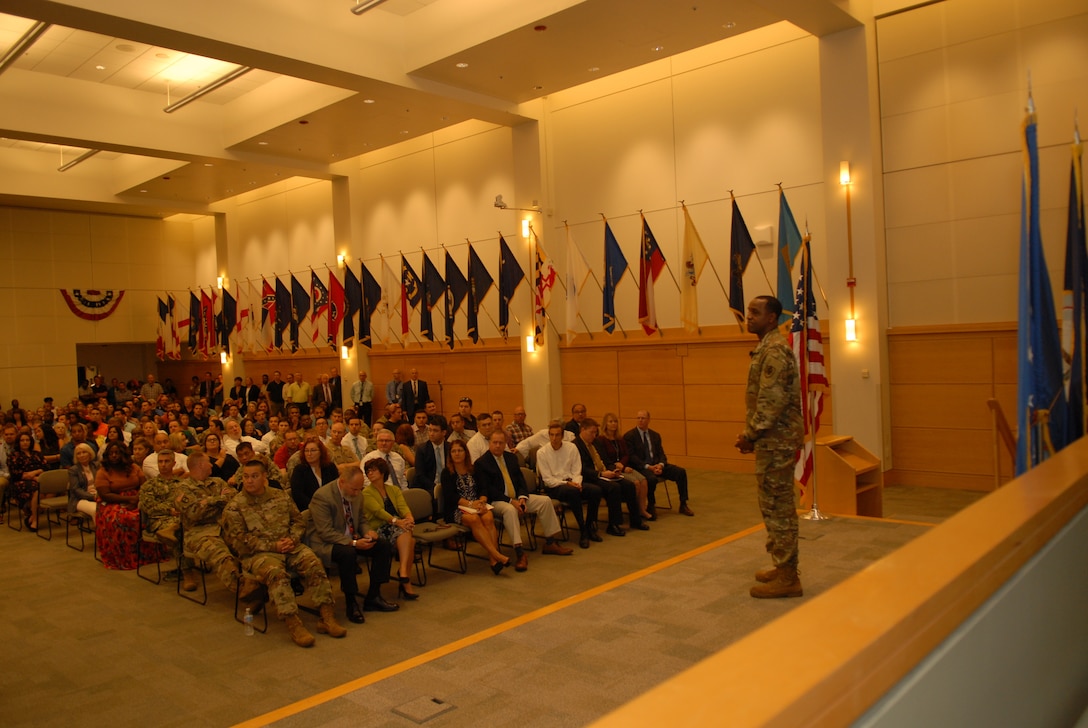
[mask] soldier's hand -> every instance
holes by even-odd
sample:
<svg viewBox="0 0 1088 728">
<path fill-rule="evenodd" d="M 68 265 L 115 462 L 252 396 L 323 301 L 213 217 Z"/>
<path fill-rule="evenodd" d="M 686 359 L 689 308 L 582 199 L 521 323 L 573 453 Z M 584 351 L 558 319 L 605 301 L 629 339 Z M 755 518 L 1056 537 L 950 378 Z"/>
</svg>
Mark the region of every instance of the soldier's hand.
<svg viewBox="0 0 1088 728">
<path fill-rule="evenodd" d="M 743 454 L 753 453 L 754 449 L 754 443 L 747 439 L 744 434 L 741 434 L 736 437 L 735 447 Z"/>
</svg>

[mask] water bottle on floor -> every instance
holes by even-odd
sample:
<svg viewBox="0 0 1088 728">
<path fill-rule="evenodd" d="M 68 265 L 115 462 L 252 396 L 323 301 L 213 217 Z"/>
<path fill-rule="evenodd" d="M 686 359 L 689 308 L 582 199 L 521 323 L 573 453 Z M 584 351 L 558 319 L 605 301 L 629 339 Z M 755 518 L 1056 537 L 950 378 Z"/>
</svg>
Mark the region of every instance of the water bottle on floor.
<svg viewBox="0 0 1088 728">
<path fill-rule="evenodd" d="M 254 618 L 251 608 L 247 607 L 243 618 L 244 626 L 244 632 L 246 636 L 253 636 L 255 632 L 253 624 Z"/>
</svg>

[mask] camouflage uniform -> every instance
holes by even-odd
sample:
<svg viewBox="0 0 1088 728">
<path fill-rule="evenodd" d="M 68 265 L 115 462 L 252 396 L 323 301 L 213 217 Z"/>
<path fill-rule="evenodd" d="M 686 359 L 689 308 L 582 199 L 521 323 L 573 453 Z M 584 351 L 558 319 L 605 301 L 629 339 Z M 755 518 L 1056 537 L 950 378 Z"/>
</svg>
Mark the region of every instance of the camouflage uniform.
<svg viewBox="0 0 1088 728">
<path fill-rule="evenodd" d="M 243 491 L 237 494 L 226 507 L 223 517 L 224 539 L 241 558 L 243 568 L 266 586 L 281 618 L 296 614 L 298 610 L 287 570 L 296 572 L 310 590 L 311 598 L 317 606 L 333 604 L 331 589 L 322 561 L 301 541 L 305 531 L 304 520 L 291 498 L 281 490 L 267 488 L 260 496 L 252 496 Z M 285 537 L 291 537 L 297 545 L 290 551 L 282 554 L 276 551 L 276 542 Z"/>
<path fill-rule="evenodd" d="M 331 462 L 338 465 L 359 462 L 359 458 L 346 447 L 334 445 L 326 446 L 330 456 Z"/>
<path fill-rule="evenodd" d="M 799 373 L 795 355 L 778 329 L 773 329 L 764 336 L 752 354 L 746 391 L 746 422 L 744 436 L 754 444 L 759 502 L 767 533 L 767 547 L 775 566 L 784 565 L 796 566 L 798 557 L 798 520 L 795 501 L 793 472 L 798 450 L 803 442 L 804 430 L 801 410 Z"/>
<path fill-rule="evenodd" d="M 236 491 L 222 479 L 213 477 L 204 482 L 189 478 L 180 482 L 177 491 L 176 503 L 183 527 L 185 550 L 188 556 L 202 561 L 212 567 L 230 591 L 237 591 L 239 573 L 236 561 L 223 539 L 219 521 L 225 507 L 236 495 Z"/>
<path fill-rule="evenodd" d="M 180 522 L 174 506 L 178 484 L 178 480 L 156 477 L 146 481 L 141 485 L 139 493 L 139 509 L 146 526 L 146 530 L 153 534 L 165 528 L 178 527 Z"/>
<path fill-rule="evenodd" d="M 290 491 L 289 486 L 285 486 L 281 483 L 280 478 L 281 471 L 270 458 L 262 454 L 257 454 L 254 458 L 264 462 L 268 470 L 267 478 L 269 487 Z M 239 468 L 227 483 L 233 487 L 236 492 L 242 490 L 242 482 L 243 468 Z"/>
</svg>

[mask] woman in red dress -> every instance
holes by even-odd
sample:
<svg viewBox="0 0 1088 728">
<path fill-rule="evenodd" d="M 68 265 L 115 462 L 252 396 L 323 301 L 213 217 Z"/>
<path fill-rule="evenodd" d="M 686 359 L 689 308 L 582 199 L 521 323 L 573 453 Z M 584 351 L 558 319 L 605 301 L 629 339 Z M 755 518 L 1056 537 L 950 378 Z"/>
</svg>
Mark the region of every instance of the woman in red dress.
<svg viewBox="0 0 1088 728">
<path fill-rule="evenodd" d="M 103 563 L 106 568 L 128 570 L 137 568 L 137 543 L 140 538 L 142 526 L 138 506 L 140 486 L 146 478 L 140 466 L 135 464 L 122 444 L 111 441 L 103 451 L 102 464 L 95 477 L 95 489 L 99 503 L 96 514 L 96 538 Z M 148 564 L 162 561 L 165 557 L 161 545 L 148 543 L 143 546 L 144 555 L 143 563 Z"/>
</svg>

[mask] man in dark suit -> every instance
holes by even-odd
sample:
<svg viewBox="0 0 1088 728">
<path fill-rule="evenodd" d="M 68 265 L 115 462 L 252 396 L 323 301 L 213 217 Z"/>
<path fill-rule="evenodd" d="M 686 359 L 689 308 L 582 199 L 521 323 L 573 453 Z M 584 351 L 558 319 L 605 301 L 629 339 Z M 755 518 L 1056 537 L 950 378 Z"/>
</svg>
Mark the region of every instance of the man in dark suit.
<svg viewBox="0 0 1088 728">
<path fill-rule="evenodd" d="M 356 624 L 365 622 L 363 611 L 395 611 L 399 605 L 385 601 L 380 592 L 381 585 L 389 580 L 392 548 L 388 541 L 379 538 L 377 533 L 367 529 L 363 509 L 362 491 L 366 484 L 366 479 L 358 464 L 341 466 L 339 479 L 322 486 L 314 495 L 309 505 L 310 523 L 306 536 L 306 542 L 327 568 L 337 564 L 341 586 L 347 605 L 347 619 Z M 368 556 L 372 561 L 370 571 L 370 583 L 361 610 L 358 602 L 357 561 L 360 556 Z"/>
<path fill-rule="evenodd" d="M 415 475 L 410 487 L 427 490 L 433 498 L 436 484 L 440 482 L 442 470 L 444 469 L 448 454 L 447 435 L 445 424 L 443 418 L 436 418 L 427 425 L 428 439 L 415 448 Z"/>
<path fill-rule="evenodd" d="M 401 401 L 402 409 L 408 418 L 413 418 L 417 410 L 424 410 L 424 405 L 430 398 L 427 382 L 419 379 L 417 369 L 413 367 L 410 371 L 410 378 L 401 384 Z"/>
<path fill-rule="evenodd" d="M 629 466 L 646 476 L 648 483 L 648 510 L 656 519 L 655 497 L 656 483 L 661 480 L 671 480 L 676 482 L 680 501 L 678 512 L 686 517 L 695 515 L 688 506 L 688 491 L 687 474 L 684 468 L 668 463 L 662 444 L 660 434 L 649 428 L 650 416 L 649 411 L 641 410 L 636 414 L 637 426 L 624 434 L 624 439 L 629 455 Z"/>
<path fill-rule="evenodd" d="M 522 545 L 520 522 L 521 515 L 530 512 L 536 514 L 546 535 L 546 542 L 542 549 L 542 553 L 567 556 L 574 551 L 557 543 L 561 533 L 559 522 L 550 498 L 541 495 L 529 494 L 516 455 L 506 450 L 506 434 L 502 431 L 494 431 L 489 439 L 489 450 L 474 463 L 475 478 L 481 492 L 494 508 L 494 515 L 502 518 L 506 529 L 510 532 L 516 555 L 515 570 L 521 572 L 527 570 L 528 560 Z"/>
<path fill-rule="evenodd" d="M 329 374 L 328 382 L 331 389 L 332 403 L 327 409 L 331 413 L 332 407 L 343 407 L 342 388 L 342 380 L 338 368 L 332 367 Z"/>
<path fill-rule="evenodd" d="M 599 427 L 596 421 L 590 418 L 584 418 L 580 423 L 579 432 L 574 441 L 581 460 L 583 485 L 590 483 L 598 485 L 607 504 L 609 521 L 607 533 L 614 536 L 626 536 L 622 524 L 622 502 L 627 503 L 631 527 L 638 530 L 649 530 L 649 526 L 643 523 L 641 518 L 636 490 L 633 483 L 623 478 L 622 474 L 608 469 L 601 459 L 593 443 L 597 437 Z"/>
<path fill-rule="evenodd" d="M 327 375 L 319 375 L 317 385 L 313 387 L 312 398 L 312 406 L 315 407 L 322 405 L 327 413 L 331 412 L 332 408 L 339 405 L 335 401 L 333 397 L 333 388 L 329 383 L 329 379 Z"/>
</svg>

